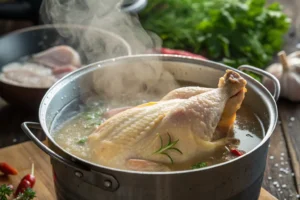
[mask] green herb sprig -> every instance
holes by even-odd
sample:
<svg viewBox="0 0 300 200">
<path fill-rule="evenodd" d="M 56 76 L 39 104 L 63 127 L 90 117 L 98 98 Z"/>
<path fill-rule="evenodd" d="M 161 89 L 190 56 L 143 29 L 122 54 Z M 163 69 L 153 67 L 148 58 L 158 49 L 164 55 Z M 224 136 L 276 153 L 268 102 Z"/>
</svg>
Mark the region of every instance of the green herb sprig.
<svg viewBox="0 0 300 200">
<path fill-rule="evenodd" d="M 31 189 L 33 188 L 26 188 L 23 193 L 18 194 L 18 196 L 12 200 L 31 200 L 35 198 L 36 197 L 36 193 Z M 8 196 L 9 197 L 11 196 L 13 192 L 13 188 L 8 185 L 4 184 L 0 186 L 0 200 L 8 200 Z"/>
<path fill-rule="evenodd" d="M 88 138 L 89 137 L 84 137 L 80 139 L 77 141 L 77 145 L 78 144 L 82 145 L 85 144 Z"/>
<path fill-rule="evenodd" d="M 104 122 L 103 115 L 106 111 L 106 109 L 101 107 L 102 108 L 96 107 L 91 107 L 85 112 L 81 115 L 81 118 L 84 124 L 85 128 L 95 128 L 93 127 L 98 126 Z"/>
<path fill-rule="evenodd" d="M 158 135 L 160 139 L 161 146 L 158 150 L 153 153 L 154 154 L 161 154 L 167 156 L 170 160 L 172 165 L 174 163 L 172 158 L 166 151 L 170 150 L 174 150 L 180 153 L 181 154 L 183 154 L 182 151 L 175 147 L 174 146 L 178 143 L 179 139 L 176 139 L 178 140 L 172 142 L 172 141 L 171 137 L 169 133 L 167 133 L 169 139 L 168 140 L 168 144 L 164 146 L 162 138 L 160 134 L 158 134 Z"/>
<path fill-rule="evenodd" d="M 19 194 L 17 198 L 13 200 L 30 200 L 35 199 L 33 198 L 37 196 L 35 195 L 36 193 L 30 188 L 26 188 L 24 192 Z"/>
<path fill-rule="evenodd" d="M 148 2 L 147 6 L 139 15 L 141 23 L 145 29 L 153 32 L 159 35 L 163 41 L 163 47 L 175 49 L 181 49 L 204 55 L 212 60 L 222 62 L 233 67 L 237 67 L 242 64 L 249 64 L 260 68 L 264 68 L 271 62 L 273 55 L 282 48 L 284 36 L 287 32 L 290 26 L 290 19 L 283 12 L 282 6 L 278 3 L 273 3 L 266 6 L 266 0 L 167 0 L 152 0 Z"/>
<path fill-rule="evenodd" d="M 197 169 L 202 168 L 208 166 L 207 162 L 198 162 L 200 163 L 195 164 L 190 168 L 194 169 Z"/>
<path fill-rule="evenodd" d="M 12 186 L 11 188 L 9 185 L 4 184 L 0 186 L 0 200 L 8 200 L 8 198 L 13 192 Z"/>
</svg>

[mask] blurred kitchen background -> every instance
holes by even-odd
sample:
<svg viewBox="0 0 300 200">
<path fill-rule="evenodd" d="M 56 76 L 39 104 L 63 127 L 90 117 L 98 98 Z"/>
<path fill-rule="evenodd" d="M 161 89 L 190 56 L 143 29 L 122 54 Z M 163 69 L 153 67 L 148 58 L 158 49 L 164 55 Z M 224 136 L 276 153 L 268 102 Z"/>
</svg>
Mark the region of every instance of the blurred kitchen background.
<svg viewBox="0 0 300 200">
<path fill-rule="evenodd" d="M 37 25 L 43 24 L 40 18 L 40 8 L 43 1 L 41 0 L 0 0 L 0 35 L 3 35 L 15 30 L 32 26 Z M 122 3 L 122 7 L 124 11 L 132 13 L 136 13 L 144 8 L 147 4 L 147 0 L 126 0 Z"/>
<path fill-rule="evenodd" d="M 43 0 L 0 0 L 0 36 L 1 36 L 15 30 L 45 23 L 40 19 L 39 11 L 42 1 Z M 267 0 L 267 5 L 276 2 L 281 3 L 283 10 L 292 21 L 292 25 L 286 37 L 285 43 L 285 47 L 288 47 L 287 51 L 293 51 L 291 44 L 297 44 L 300 40 L 300 14 L 298 14 L 300 9 L 300 0 Z M 130 13 L 135 14 L 139 12 L 144 9 L 147 4 L 147 0 L 125 0 L 122 4 L 124 11 L 128 11 Z"/>
</svg>

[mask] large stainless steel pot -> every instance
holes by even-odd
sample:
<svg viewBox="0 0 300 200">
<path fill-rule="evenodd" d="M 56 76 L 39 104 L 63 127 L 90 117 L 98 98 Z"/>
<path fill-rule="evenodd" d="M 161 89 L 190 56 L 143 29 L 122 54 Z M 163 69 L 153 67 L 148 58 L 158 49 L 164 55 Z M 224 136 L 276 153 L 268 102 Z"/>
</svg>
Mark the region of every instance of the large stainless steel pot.
<svg viewBox="0 0 300 200">
<path fill-rule="evenodd" d="M 264 71 L 248 66 L 242 66 L 237 70 L 224 65 L 213 62 L 178 56 L 152 55 L 139 55 L 119 58 L 92 64 L 65 77 L 48 90 L 40 105 L 39 116 L 40 123 L 26 122 L 22 124 L 23 130 L 36 144 L 50 156 L 53 167 L 54 180 L 58 199 L 94 200 L 98 199 L 113 200 L 178 200 L 189 199 L 222 200 L 228 199 L 237 200 L 254 200 L 258 198 L 265 168 L 269 141 L 277 120 L 277 111 L 276 102 L 280 89 L 277 79 Z M 243 156 L 227 162 L 202 169 L 190 171 L 181 171 L 162 173 L 156 172 L 150 173 L 119 170 L 101 166 L 89 162 L 70 154 L 63 149 L 54 141 L 50 130 L 56 116 L 71 102 L 76 102 L 70 111 L 78 109 L 79 101 L 93 90 L 92 76 L 108 70 L 116 71 L 118 75 L 112 82 L 122 79 L 122 73 L 136 65 L 146 66 L 161 64 L 162 67 L 173 74 L 177 80 L 193 82 L 199 84 L 214 87 L 227 68 L 238 71 L 248 82 L 247 87 L 248 91 L 244 103 L 256 113 L 262 121 L 265 132 L 265 136 L 262 142 L 255 148 Z M 264 86 L 240 70 L 249 70 L 269 77 L 274 81 L 276 92 L 273 97 Z M 40 128 L 40 125 L 48 138 L 49 147 L 45 146 L 31 133 L 30 128 Z M 126 87 L 120 92 L 126 92 Z"/>
</svg>

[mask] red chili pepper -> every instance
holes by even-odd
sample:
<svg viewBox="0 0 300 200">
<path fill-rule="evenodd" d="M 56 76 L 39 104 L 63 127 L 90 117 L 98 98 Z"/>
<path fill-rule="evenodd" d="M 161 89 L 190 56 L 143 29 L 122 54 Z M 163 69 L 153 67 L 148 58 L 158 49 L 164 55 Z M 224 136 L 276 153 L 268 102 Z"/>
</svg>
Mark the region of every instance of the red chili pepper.
<svg viewBox="0 0 300 200">
<path fill-rule="evenodd" d="M 22 178 L 21 182 L 20 182 L 14 195 L 15 195 L 16 198 L 20 193 L 23 193 L 26 189 L 30 187 L 31 188 L 33 188 L 35 184 L 36 180 L 35 176 L 34 175 L 34 164 L 32 164 L 32 169 L 31 174 L 28 174 Z"/>
<path fill-rule="evenodd" d="M 238 156 L 242 156 L 243 154 L 243 153 L 236 149 L 231 149 L 230 152 L 235 155 Z"/>
<path fill-rule="evenodd" d="M 14 195 L 16 198 L 20 193 L 24 193 L 24 192 L 27 188 L 31 188 L 31 184 L 28 180 L 24 179 L 22 179 L 22 180 L 18 186 L 18 187 Z"/>
<path fill-rule="evenodd" d="M 206 61 L 206 58 L 200 55 L 185 51 L 181 50 L 170 49 L 166 48 L 161 48 L 161 52 L 162 54 L 166 54 L 177 55 L 188 56 L 196 58 L 205 59 Z"/>
<path fill-rule="evenodd" d="M 4 162 L 0 163 L 0 170 L 3 174 L 8 175 L 17 175 L 18 173 L 18 171 L 16 169 Z"/>
</svg>

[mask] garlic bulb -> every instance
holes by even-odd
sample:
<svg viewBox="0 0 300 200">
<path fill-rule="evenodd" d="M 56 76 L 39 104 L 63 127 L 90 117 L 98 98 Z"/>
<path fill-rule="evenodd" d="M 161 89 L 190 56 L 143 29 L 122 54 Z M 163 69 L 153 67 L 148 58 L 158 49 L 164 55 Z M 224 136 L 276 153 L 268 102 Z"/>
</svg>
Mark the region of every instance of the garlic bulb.
<svg viewBox="0 0 300 200">
<path fill-rule="evenodd" d="M 275 63 L 269 66 L 266 70 L 267 71 L 275 76 L 279 80 L 281 87 L 281 89 L 280 96 L 290 100 L 293 101 L 300 101 L 300 51 L 297 51 L 287 56 L 286 55 L 284 51 L 282 51 L 278 53 L 278 55 L 281 63 Z M 270 92 L 274 92 L 274 87 L 273 83 L 270 79 L 266 78 L 263 79 L 263 84 L 264 84 L 266 88 L 268 88 Z"/>
</svg>

